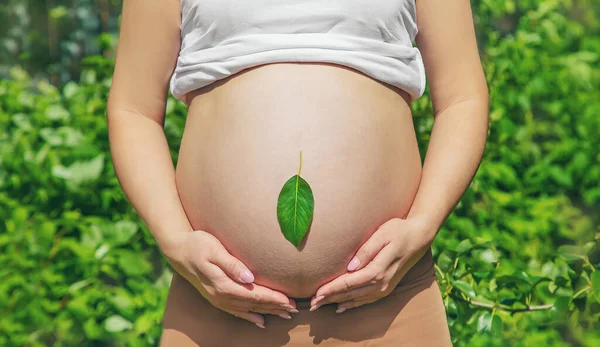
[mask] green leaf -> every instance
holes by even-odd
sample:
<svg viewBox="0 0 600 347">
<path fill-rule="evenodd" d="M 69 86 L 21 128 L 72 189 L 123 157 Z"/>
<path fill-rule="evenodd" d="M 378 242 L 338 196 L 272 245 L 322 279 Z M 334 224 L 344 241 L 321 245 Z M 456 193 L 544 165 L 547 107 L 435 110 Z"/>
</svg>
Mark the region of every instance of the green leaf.
<svg viewBox="0 0 600 347">
<path fill-rule="evenodd" d="M 122 288 L 116 292 L 113 296 L 109 296 L 106 300 L 110 303 L 120 312 L 125 312 L 129 310 L 133 304 L 133 299 L 130 295 L 125 289 Z"/>
<path fill-rule="evenodd" d="M 514 275 L 507 275 L 496 277 L 496 282 L 499 288 L 511 288 L 512 290 L 516 290 L 520 293 L 530 293 L 532 286 L 528 277 L 522 273 L 517 273 Z"/>
<path fill-rule="evenodd" d="M 85 335 L 89 340 L 96 339 L 100 338 L 102 336 L 103 332 L 102 328 L 99 325 L 94 318 L 89 318 L 83 325 L 83 329 L 85 333 Z"/>
<path fill-rule="evenodd" d="M 476 293 L 474 289 L 473 289 L 471 285 L 463 281 L 454 281 L 452 285 L 459 290 L 471 298 L 475 298 L 476 297 Z"/>
<path fill-rule="evenodd" d="M 131 276 L 142 275 L 147 273 L 152 270 L 152 266 L 147 259 L 139 254 L 133 252 L 128 250 L 122 250 L 119 254 L 118 260 L 118 264 L 121 269 L 126 275 Z"/>
<path fill-rule="evenodd" d="M 59 105 L 51 105 L 53 106 L 49 106 L 46 110 L 46 116 L 48 119 L 55 120 L 67 120 L 70 116 L 69 112 L 66 109 Z"/>
<path fill-rule="evenodd" d="M 113 237 L 115 238 L 114 243 L 119 245 L 127 243 L 138 231 L 138 225 L 131 221 L 123 220 L 118 222 L 114 226 L 114 233 Z"/>
<path fill-rule="evenodd" d="M 599 298 L 600 298 L 600 271 L 597 270 L 593 272 L 591 276 L 592 287 L 596 296 Z"/>
<path fill-rule="evenodd" d="M 68 167 L 60 166 L 55 166 L 52 171 L 53 175 L 56 177 L 62 178 L 72 183 L 77 185 L 83 182 L 97 180 L 100 176 L 104 167 L 104 154 L 101 154 L 88 161 L 79 161 L 75 162 Z"/>
<path fill-rule="evenodd" d="M 481 314 L 478 319 L 477 324 L 477 332 L 490 332 L 495 335 L 501 334 L 503 327 L 503 323 L 501 318 L 497 315 L 491 315 L 491 313 L 486 311 Z"/>
<path fill-rule="evenodd" d="M 470 240 L 468 239 L 464 239 L 466 240 L 461 241 L 457 247 L 455 251 L 460 255 L 465 253 L 467 252 L 473 248 L 473 246 Z"/>
<path fill-rule="evenodd" d="M 308 183 L 300 176 L 302 165 L 302 152 L 300 152 L 300 166 L 298 174 L 290 178 L 283 186 L 279 195 L 277 207 L 277 214 L 279 223 L 285 238 L 298 248 L 301 242 L 308 230 L 313 217 L 314 207 L 314 199 L 312 191 Z"/>
<path fill-rule="evenodd" d="M 558 248 L 558 254 L 564 259 L 569 262 L 585 259 L 586 255 L 582 247 L 571 245 L 563 245 Z"/>
<path fill-rule="evenodd" d="M 110 249 L 110 245 L 109 247 L 107 244 L 103 244 L 99 246 L 95 253 L 95 257 L 96 259 L 100 259 L 106 255 Z"/>
<path fill-rule="evenodd" d="M 115 333 L 130 329 L 134 326 L 133 325 L 132 323 L 121 316 L 117 315 L 114 315 L 110 317 L 104 322 L 104 326 L 107 331 Z"/>
<path fill-rule="evenodd" d="M 491 331 L 492 317 L 490 312 L 484 311 L 479 317 L 477 323 L 477 331 L 480 332 Z"/>
<path fill-rule="evenodd" d="M 438 257 L 437 262 L 438 265 L 442 271 L 446 272 L 450 271 L 453 265 L 456 256 L 455 252 L 448 249 L 446 249 L 442 251 Z"/>
<path fill-rule="evenodd" d="M 66 98 L 69 99 L 73 98 L 74 96 L 77 92 L 79 88 L 79 85 L 72 81 L 70 81 L 66 83 L 63 89 L 63 93 Z"/>
<path fill-rule="evenodd" d="M 74 147 L 80 145 L 84 139 L 84 135 L 78 130 L 70 127 L 61 127 L 57 129 L 48 127 L 40 130 L 40 135 L 49 145 L 54 146 L 61 146 Z"/>
<path fill-rule="evenodd" d="M 566 317 L 567 314 L 569 310 L 569 306 L 571 301 L 571 298 L 567 296 L 562 296 L 557 298 L 552 309 L 552 312 L 554 316 L 557 320 L 561 320 Z"/>
<path fill-rule="evenodd" d="M 501 317 L 497 315 L 494 315 L 492 319 L 491 330 L 492 334 L 497 335 L 501 335 L 503 331 L 503 322 Z"/>
<path fill-rule="evenodd" d="M 152 327 L 156 325 L 157 322 L 155 322 L 151 315 L 147 313 L 141 316 L 136 320 L 134 324 L 136 333 L 140 334 L 147 333 Z"/>
<path fill-rule="evenodd" d="M 76 293 L 83 288 L 91 284 L 94 280 L 90 278 L 91 279 L 85 279 L 74 283 L 70 286 L 68 290 L 70 294 L 74 294 Z"/>
<path fill-rule="evenodd" d="M 498 262 L 498 258 L 495 251 L 492 249 L 486 249 L 480 252 L 477 252 L 477 256 L 480 261 L 491 264 L 496 263 Z"/>
</svg>

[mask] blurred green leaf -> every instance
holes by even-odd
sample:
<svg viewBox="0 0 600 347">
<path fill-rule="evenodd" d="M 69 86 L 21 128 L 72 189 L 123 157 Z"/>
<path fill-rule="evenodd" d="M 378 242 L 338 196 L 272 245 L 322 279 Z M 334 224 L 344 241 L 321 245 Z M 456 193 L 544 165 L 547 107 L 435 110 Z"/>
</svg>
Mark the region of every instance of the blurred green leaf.
<svg viewBox="0 0 600 347">
<path fill-rule="evenodd" d="M 469 251 L 474 247 L 469 239 L 466 239 L 460 242 L 455 251 L 456 251 L 457 254 L 461 255 Z"/>
<path fill-rule="evenodd" d="M 135 276 L 142 275 L 148 273 L 152 269 L 151 265 L 146 258 L 135 253 L 131 251 L 125 250 L 121 250 L 118 255 L 118 264 L 121 269 L 126 275 L 131 276 Z"/>
<path fill-rule="evenodd" d="M 596 271 L 592 273 L 591 278 L 592 283 L 592 287 L 596 296 L 599 298 L 600 298 L 600 271 Z"/>
<path fill-rule="evenodd" d="M 569 309 L 569 306 L 571 302 L 571 297 L 562 296 L 557 298 L 552 309 L 554 316 L 556 319 L 561 320 L 565 318 Z"/>
<path fill-rule="evenodd" d="M 563 245 L 558 248 L 558 254 L 566 260 L 570 262 L 585 259 L 586 255 L 582 247 L 569 245 Z"/>
<path fill-rule="evenodd" d="M 104 154 L 100 154 L 93 159 L 88 161 L 79 161 L 74 163 L 68 167 L 60 166 L 55 166 L 52 171 L 53 175 L 66 180 L 74 184 L 80 184 L 84 182 L 97 180 L 99 178 L 104 167 Z"/>
<path fill-rule="evenodd" d="M 66 109 L 59 105 L 52 105 L 46 109 L 46 117 L 51 120 L 67 120 L 70 116 L 69 112 Z"/>
<path fill-rule="evenodd" d="M 104 326 L 107 331 L 114 333 L 122 332 L 122 331 L 130 329 L 133 327 L 133 324 L 129 321 L 122 317 L 118 315 L 113 315 L 106 319 L 105 323 L 104 321 Z"/>
</svg>

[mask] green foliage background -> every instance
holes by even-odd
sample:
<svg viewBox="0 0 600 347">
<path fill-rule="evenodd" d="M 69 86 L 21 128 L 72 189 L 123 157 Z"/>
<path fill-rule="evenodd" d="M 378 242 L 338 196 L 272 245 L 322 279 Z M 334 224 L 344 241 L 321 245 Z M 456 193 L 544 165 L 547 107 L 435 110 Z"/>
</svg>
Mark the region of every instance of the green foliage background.
<svg viewBox="0 0 600 347">
<path fill-rule="evenodd" d="M 472 2 L 481 53 L 491 93 L 490 133 L 483 161 L 473 183 L 443 227 L 434 245 L 434 253 L 455 346 L 572 346 L 600 346 L 600 87 L 600 2 L 593 0 L 484 0 Z M 0 8 L 0 146 L 0 346 L 156 345 L 171 273 L 149 233 L 126 200 L 115 177 L 108 150 L 105 106 L 112 70 L 120 1 L 6 0 Z M 169 99 L 165 128 L 175 161 L 185 118 L 185 106 Z M 421 150 L 424 155 L 433 121 L 428 93 L 413 105 Z"/>
</svg>

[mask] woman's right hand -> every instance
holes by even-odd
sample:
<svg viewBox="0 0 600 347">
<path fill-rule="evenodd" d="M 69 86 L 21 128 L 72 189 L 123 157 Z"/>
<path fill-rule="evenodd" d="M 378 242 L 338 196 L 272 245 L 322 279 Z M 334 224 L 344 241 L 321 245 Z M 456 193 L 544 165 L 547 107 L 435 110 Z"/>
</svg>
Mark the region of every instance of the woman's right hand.
<svg viewBox="0 0 600 347">
<path fill-rule="evenodd" d="M 256 324 L 259 328 L 264 328 L 264 314 L 274 314 L 287 319 L 291 318 L 288 312 L 297 313 L 295 302 L 282 293 L 260 285 L 253 284 L 254 276 L 242 262 L 230 254 L 216 237 L 206 231 L 196 230 L 197 231 L 180 233 L 171 239 L 168 246 L 162 247 L 161 250 L 173 268 L 187 280 L 214 306 L 228 313 Z"/>
</svg>

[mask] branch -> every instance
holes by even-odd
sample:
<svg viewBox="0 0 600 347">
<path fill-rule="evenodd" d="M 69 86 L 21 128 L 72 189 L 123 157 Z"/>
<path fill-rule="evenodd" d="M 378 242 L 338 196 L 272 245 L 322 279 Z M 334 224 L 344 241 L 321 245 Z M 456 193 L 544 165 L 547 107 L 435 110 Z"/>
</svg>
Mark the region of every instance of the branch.
<svg viewBox="0 0 600 347">
<path fill-rule="evenodd" d="M 467 300 L 457 295 L 451 294 L 454 299 L 460 300 L 474 306 L 482 307 L 492 309 L 500 310 L 513 313 L 522 312 L 526 312 L 543 310 L 547 310 L 553 308 L 555 304 L 535 305 L 530 305 L 526 307 L 522 308 L 513 308 L 500 304 L 494 305 L 496 304 L 491 304 L 477 301 L 473 300 Z"/>
</svg>

